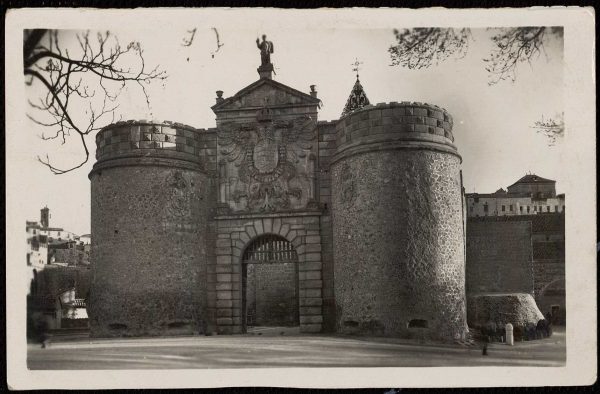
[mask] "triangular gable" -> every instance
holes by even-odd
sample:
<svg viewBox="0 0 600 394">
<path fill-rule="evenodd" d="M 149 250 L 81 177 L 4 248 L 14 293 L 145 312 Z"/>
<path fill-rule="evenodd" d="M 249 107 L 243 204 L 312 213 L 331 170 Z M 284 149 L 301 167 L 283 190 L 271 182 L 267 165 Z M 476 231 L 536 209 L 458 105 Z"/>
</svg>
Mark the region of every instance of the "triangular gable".
<svg viewBox="0 0 600 394">
<path fill-rule="evenodd" d="M 238 92 L 233 96 L 211 107 L 214 112 L 233 110 L 250 107 L 300 105 L 318 105 L 320 101 L 319 99 L 285 85 L 270 79 L 263 78 L 246 87 Z"/>
</svg>

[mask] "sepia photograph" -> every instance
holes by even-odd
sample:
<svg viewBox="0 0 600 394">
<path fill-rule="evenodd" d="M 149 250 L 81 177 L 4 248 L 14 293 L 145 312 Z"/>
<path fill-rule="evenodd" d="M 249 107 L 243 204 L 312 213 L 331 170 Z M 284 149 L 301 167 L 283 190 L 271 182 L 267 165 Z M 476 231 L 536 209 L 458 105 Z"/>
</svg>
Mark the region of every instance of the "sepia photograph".
<svg viewBox="0 0 600 394">
<path fill-rule="evenodd" d="M 9 382 L 10 388 L 117 388 L 269 386 L 292 387 L 434 387 L 592 384 L 596 379 L 596 283 L 594 9 L 566 8 L 452 10 L 354 9 L 137 9 L 133 10 L 25 9 L 8 11 L 6 43 L 7 291 Z"/>
</svg>

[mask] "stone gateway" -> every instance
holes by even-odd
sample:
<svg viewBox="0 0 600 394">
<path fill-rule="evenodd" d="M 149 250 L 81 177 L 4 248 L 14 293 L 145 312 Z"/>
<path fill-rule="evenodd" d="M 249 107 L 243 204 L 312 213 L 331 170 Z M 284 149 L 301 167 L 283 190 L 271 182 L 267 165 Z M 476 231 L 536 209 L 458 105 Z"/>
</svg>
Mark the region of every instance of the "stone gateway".
<svg viewBox="0 0 600 394">
<path fill-rule="evenodd" d="M 173 122 L 126 121 L 107 126 L 96 135 L 97 161 L 90 174 L 92 207 L 92 282 L 88 304 L 92 337 L 187 334 L 237 334 L 262 326 L 297 326 L 304 333 L 330 332 L 452 340 L 465 338 L 467 331 L 465 281 L 464 215 L 459 155 L 453 141 L 451 116 L 443 109 L 429 104 L 406 102 L 361 106 L 345 110 L 342 119 L 329 122 L 318 121 L 319 100 L 313 85 L 307 94 L 272 80 L 272 63 L 259 66 L 260 79 L 226 99 L 219 90 L 213 110 L 216 115 L 216 128 L 199 129 Z"/>
</svg>

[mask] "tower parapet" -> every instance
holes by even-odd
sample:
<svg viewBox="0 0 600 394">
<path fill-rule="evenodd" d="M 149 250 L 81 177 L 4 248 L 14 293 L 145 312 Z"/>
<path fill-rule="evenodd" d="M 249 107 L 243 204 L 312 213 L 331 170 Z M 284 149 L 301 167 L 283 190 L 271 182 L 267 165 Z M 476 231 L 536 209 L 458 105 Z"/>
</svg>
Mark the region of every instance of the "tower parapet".
<svg viewBox="0 0 600 394">
<path fill-rule="evenodd" d="M 332 161 L 331 173 L 335 291 L 338 332 L 395 336 L 413 336 L 449 340 L 463 338 L 467 332 L 465 296 L 465 269 L 460 170 L 461 159 L 453 142 L 452 119 L 446 111 L 434 105 L 405 102 L 363 107 L 340 119 L 336 126 L 337 149 Z"/>
</svg>

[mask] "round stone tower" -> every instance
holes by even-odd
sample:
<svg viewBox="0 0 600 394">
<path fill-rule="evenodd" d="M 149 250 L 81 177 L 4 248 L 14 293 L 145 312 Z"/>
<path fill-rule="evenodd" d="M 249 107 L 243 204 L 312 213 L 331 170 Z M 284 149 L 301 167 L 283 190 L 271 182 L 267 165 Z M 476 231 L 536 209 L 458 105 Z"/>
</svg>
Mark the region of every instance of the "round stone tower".
<svg viewBox="0 0 600 394">
<path fill-rule="evenodd" d="M 202 165 L 200 143 L 204 131 L 180 124 L 139 122 L 127 121 L 104 127 L 96 136 L 97 160 L 89 176 L 91 181 L 92 281 L 88 302 L 91 336 L 151 335 L 197 333 L 205 331 L 206 267 L 206 232 L 213 186 Z"/>
<path fill-rule="evenodd" d="M 465 265 L 460 167 L 461 159 L 453 142 L 451 117 L 444 109 L 427 104 L 402 102 L 367 106 L 353 112 L 339 120 L 336 131 L 337 151 L 331 164 L 334 268 L 337 330 L 344 333 L 426 338 L 448 340 L 464 338 L 467 332 L 465 288 Z"/>
</svg>

